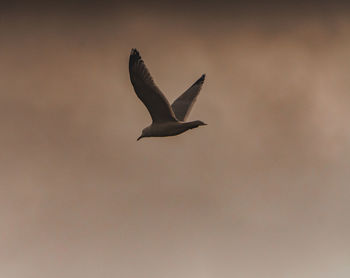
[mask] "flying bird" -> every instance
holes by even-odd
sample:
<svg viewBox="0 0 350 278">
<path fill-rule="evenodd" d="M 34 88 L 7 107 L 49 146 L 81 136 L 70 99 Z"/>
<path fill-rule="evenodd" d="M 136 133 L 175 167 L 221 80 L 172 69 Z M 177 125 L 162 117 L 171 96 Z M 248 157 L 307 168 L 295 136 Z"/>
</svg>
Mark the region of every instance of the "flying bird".
<svg viewBox="0 0 350 278">
<path fill-rule="evenodd" d="M 129 60 L 129 67 L 130 79 L 137 96 L 141 100 L 148 110 L 152 119 L 152 124 L 142 130 L 142 135 L 136 140 L 139 140 L 144 137 L 159 137 L 174 136 L 182 133 L 190 129 L 196 128 L 207 124 L 199 120 L 195 121 L 185 122 L 198 95 L 201 89 L 205 79 L 205 73 L 187 90 L 175 100 L 171 106 L 170 105 L 167 99 L 156 85 L 139 53 L 136 49 L 132 49 Z"/>
</svg>

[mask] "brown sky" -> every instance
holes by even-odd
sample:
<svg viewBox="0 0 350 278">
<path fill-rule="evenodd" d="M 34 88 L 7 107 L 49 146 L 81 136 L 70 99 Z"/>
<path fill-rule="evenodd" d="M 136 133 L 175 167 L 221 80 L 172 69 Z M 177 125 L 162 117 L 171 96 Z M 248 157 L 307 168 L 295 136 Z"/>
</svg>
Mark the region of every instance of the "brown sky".
<svg viewBox="0 0 350 278">
<path fill-rule="evenodd" d="M 8 278 L 27 277 L 153 277 L 157 278 L 270 277 L 350 277 L 350 196 L 348 163 L 350 158 L 350 129 L 348 123 L 350 102 L 350 11 L 340 5 L 321 6 L 302 9 L 260 7 L 238 4 L 219 7 L 205 2 L 208 8 L 196 10 L 194 4 L 187 6 L 182 1 L 174 11 L 170 5 L 131 6 L 105 5 L 111 9 L 86 9 L 81 4 L 74 7 L 47 2 L 44 6 L 3 5 L 0 28 L 0 144 L 2 152 L 0 159 L 0 276 Z M 132 47 L 138 48 L 158 85 L 172 101 L 204 72 L 208 78 L 189 118 L 202 120 L 209 125 L 176 137 L 136 140 L 151 118 L 132 90 L 127 69 L 129 52 Z"/>
</svg>

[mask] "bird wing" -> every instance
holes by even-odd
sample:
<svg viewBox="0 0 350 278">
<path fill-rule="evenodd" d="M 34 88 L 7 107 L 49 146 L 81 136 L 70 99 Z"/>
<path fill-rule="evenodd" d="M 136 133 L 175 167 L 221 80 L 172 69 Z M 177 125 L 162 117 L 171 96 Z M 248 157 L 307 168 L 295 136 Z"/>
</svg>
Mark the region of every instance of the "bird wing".
<svg viewBox="0 0 350 278">
<path fill-rule="evenodd" d="M 139 53 L 136 49 L 132 49 L 129 60 L 129 67 L 130 79 L 136 93 L 139 98 L 144 104 L 148 110 L 152 118 L 153 122 L 157 123 L 173 121 L 177 121 L 168 101 L 161 91 L 155 84 L 152 78 Z"/>
<path fill-rule="evenodd" d="M 195 102 L 198 95 L 201 89 L 205 79 L 205 74 L 203 74 L 194 84 L 179 97 L 175 100 L 171 106 L 172 110 L 173 110 L 177 119 L 184 122 L 190 112 L 192 107 Z"/>
</svg>

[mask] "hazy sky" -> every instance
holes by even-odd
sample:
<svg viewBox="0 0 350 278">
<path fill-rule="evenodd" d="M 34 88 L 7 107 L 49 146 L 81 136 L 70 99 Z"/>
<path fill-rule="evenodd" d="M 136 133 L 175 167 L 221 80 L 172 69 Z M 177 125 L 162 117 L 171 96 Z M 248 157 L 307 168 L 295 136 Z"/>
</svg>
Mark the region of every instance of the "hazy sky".
<svg viewBox="0 0 350 278">
<path fill-rule="evenodd" d="M 264 277 L 347 278 L 350 274 L 350 190 L 349 186 L 350 132 L 348 121 L 350 114 L 350 11 L 344 3 L 282 2 L 265 5 L 252 2 L 203 2 L 199 6 L 194 2 L 163 3 L 152 1 L 148 5 L 137 2 L 128 5 L 114 2 L 36 2 L 32 5 L 9 1 L 2 4 L 0 23 L 0 147 L 0 276 L 8 278 L 109 277 L 201 278 Z M 146 109 L 136 96 L 130 83 L 128 73 L 128 57 L 132 47 L 138 49 L 160 89 L 172 101 L 204 73 L 208 76 L 188 120 L 202 120 L 209 125 L 171 138 L 136 139 L 151 120 Z"/>
</svg>

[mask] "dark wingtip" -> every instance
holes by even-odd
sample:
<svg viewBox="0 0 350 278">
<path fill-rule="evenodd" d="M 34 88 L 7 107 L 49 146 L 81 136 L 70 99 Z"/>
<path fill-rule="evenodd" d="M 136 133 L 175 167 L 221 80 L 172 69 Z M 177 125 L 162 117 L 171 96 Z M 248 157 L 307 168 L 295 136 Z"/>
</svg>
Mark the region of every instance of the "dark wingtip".
<svg viewBox="0 0 350 278">
<path fill-rule="evenodd" d="M 132 48 L 131 51 L 130 56 L 140 57 L 139 52 L 136 48 Z"/>
<path fill-rule="evenodd" d="M 131 51 L 129 61 L 129 66 L 130 70 L 131 68 L 137 61 L 141 60 L 141 57 L 137 49 L 136 48 L 132 48 Z"/>
<path fill-rule="evenodd" d="M 207 74 L 203 74 L 193 85 L 197 85 L 204 82 L 206 75 Z"/>
<path fill-rule="evenodd" d="M 141 58 L 141 57 L 138 50 L 135 48 L 134 47 L 131 51 L 130 55 L 130 59 L 133 60 L 140 60 Z"/>
</svg>

